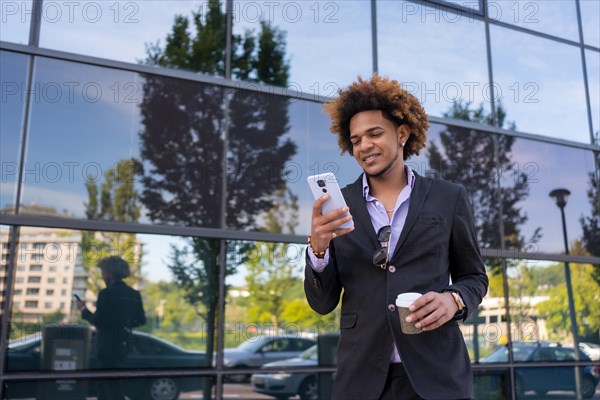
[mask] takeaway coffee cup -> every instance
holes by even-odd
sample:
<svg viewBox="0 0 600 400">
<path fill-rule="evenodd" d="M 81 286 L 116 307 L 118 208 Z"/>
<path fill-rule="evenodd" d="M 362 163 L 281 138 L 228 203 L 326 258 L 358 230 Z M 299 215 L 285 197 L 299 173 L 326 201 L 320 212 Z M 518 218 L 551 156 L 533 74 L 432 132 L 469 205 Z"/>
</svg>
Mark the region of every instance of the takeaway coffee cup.
<svg viewBox="0 0 600 400">
<path fill-rule="evenodd" d="M 396 303 L 400 318 L 402 332 L 406 334 L 417 334 L 422 332 L 422 329 L 416 328 L 414 324 L 416 320 L 411 323 L 406 322 L 406 317 L 411 313 L 408 307 L 417 299 L 422 296 L 420 293 L 406 292 L 407 293 L 402 293 L 397 296 Z"/>
</svg>

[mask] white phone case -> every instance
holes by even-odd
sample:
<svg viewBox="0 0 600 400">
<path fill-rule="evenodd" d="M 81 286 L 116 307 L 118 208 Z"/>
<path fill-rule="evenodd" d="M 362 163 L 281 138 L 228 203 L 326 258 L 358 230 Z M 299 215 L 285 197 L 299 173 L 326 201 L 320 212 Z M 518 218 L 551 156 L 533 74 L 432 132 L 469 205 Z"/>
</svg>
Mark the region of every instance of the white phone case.
<svg viewBox="0 0 600 400">
<path fill-rule="evenodd" d="M 330 196 L 329 200 L 325 202 L 322 208 L 322 214 L 324 214 L 346 206 L 346 203 L 342 194 L 336 178 L 334 174 L 330 172 L 321 174 L 308 176 L 307 181 L 315 199 L 316 200 L 326 194 Z M 353 221 L 351 220 L 339 226 L 342 228 L 349 228 L 354 226 Z M 349 215 L 349 213 L 345 213 L 341 217 Z"/>
</svg>

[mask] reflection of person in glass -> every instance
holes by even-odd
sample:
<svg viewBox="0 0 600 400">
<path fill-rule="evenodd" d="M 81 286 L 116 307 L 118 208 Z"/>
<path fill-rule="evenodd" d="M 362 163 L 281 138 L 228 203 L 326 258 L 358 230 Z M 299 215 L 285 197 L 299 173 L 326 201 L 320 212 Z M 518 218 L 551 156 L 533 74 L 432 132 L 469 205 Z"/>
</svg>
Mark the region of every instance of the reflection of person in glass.
<svg viewBox="0 0 600 400">
<path fill-rule="evenodd" d="M 140 293 L 126 284 L 123 279 L 130 275 L 130 268 L 128 263 L 119 256 L 109 256 L 98 261 L 97 266 L 101 271 L 106 287 L 99 292 L 97 300 L 95 314 L 88 310 L 83 301 L 77 300 L 78 307 L 82 313 L 82 318 L 90 322 L 96 327 L 97 343 L 97 356 L 100 368 L 117 369 L 122 366 L 127 354 L 128 343 L 132 328 L 145 324 L 146 320 Z M 119 380 L 115 381 L 106 381 L 99 386 L 98 400 L 121 400 L 125 398 Z"/>
<path fill-rule="evenodd" d="M 356 181 L 342 190 L 348 206 L 322 215 L 321 209 L 328 196 L 323 196 L 314 203 L 304 286 L 308 302 L 315 311 L 325 315 L 335 309 L 341 297 L 340 337 L 337 356 L 337 371 L 333 395 L 337 399 L 464 399 L 473 397 L 472 373 L 468 354 L 457 320 L 463 320 L 477 308 L 487 291 L 488 280 L 478 246 L 472 214 L 465 189 L 456 184 L 421 176 L 407 167 L 403 161 L 424 148 L 428 125 L 427 116 L 416 98 L 401 87 L 397 81 L 375 76 L 369 80 L 359 79 L 325 107 L 332 120 L 331 130 L 337 135 L 341 151 L 352 154 L 364 172 Z M 403 331 L 396 302 L 397 294 L 418 291 L 422 296 L 412 302 L 404 324 L 415 324 L 412 332 Z M 342 229 L 340 225 L 352 219 L 355 227 Z"/>
</svg>

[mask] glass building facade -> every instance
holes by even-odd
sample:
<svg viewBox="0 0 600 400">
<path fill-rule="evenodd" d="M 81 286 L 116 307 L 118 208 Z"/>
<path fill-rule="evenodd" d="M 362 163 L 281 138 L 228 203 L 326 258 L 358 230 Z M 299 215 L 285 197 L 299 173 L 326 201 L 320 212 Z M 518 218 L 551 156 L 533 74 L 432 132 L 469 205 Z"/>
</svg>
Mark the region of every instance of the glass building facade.
<svg viewBox="0 0 600 400">
<path fill-rule="evenodd" d="M 188 18 L 192 38 L 195 22 L 212 18 L 210 2 L 184 1 L 1 1 L 0 37 L 1 128 L 0 235 L 0 398 L 92 398 L 102 384 L 119 384 L 130 399 L 242 398 L 249 399 L 301 394 L 301 398 L 327 398 L 336 362 L 327 354 L 339 329 L 339 311 L 322 317 L 309 309 L 302 290 L 304 258 L 313 200 L 305 178 L 316 173 L 334 172 L 343 185 L 353 182 L 361 171 L 350 155 L 341 156 L 321 105 L 352 81 L 376 72 L 396 79 L 421 101 L 431 120 L 426 149 L 406 162 L 417 173 L 463 183 L 470 196 L 491 287 L 480 308 L 461 326 L 473 365 L 476 398 L 576 398 L 576 392 L 599 399 L 596 346 L 600 341 L 600 49 L 600 4 L 594 0 L 521 1 L 228 1 L 219 7 L 224 36 L 214 72 L 200 74 L 191 66 L 160 66 L 147 62 L 152 51 L 174 41 L 173 26 L 177 14 Z M 77 294 L 93 309 L 102 282 L 94 263 L 106 255 L 120 255 L 130 263 L 133 275 L 126 282 L 141 292 L 148 322 L 135 330 L 125 365 L 120 369 L 100 369 L 95 359 L 93 331 L 82 318 L 72 295 Z M 280 32 L 290 73 L 285 85 L 265 84 L 252 75 L 241 75 L 243 46 L 235 39 L 258 34 L 267 22 Z M 267 362 L 290 358 L 304 353 L 306 363 L 288 363 L 271 370 L 260 369 Z M 562 210 L 548 193 L 565 187 L 570 193 Z M 246 355 L 229 351 L 245 342 Z"/>
</svg>

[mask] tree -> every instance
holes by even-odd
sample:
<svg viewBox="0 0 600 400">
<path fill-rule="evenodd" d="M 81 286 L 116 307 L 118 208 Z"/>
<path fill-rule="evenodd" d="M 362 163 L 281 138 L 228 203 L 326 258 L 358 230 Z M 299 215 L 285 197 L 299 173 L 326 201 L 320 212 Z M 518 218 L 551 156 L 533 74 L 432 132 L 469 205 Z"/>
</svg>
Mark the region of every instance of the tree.
<svg viewBox="0 0 600 400">
<path fill-rule="evenodd" d="M 136 172 L 139 166 L 138 160 L 133 159 L 120 160 L 106 172 L 103 183 L 97 182 L 89 176 L 86 181 L 86 187 L 88 194 L 88 201 L 85 205 L 85 212 L 87 219 L 94 220 L 129 222 L 136 222 L 140 215 L 139 195 L 134 186 Z M 87 288 L 97 294 L 104 286 L 100 271 L 95 266 L 96 262 L 101 258 L 113 255 L 120 255 L 130 264 L 131 270 L 130 284 L 137 284 L 141 278 L 141 264 L 142 256 L 141 247 L 136 239 L 136 235 L 132 233 L 83 231 L 82 236 L 81 246 L 82 256 L 82 263 L 87 275 Z"/>
<path fill-rule="evenodd" d="M 260 229 L 264 213 L 273 207 L 272 194 L 285 188 L 284 165 L 295 152 L 295 145 L 284 136 L 288 129 L 288 103 L 286 99 L 219 87 L 208 84 L 193 84 L 183 81 L 148 75 L 144 87 L 144 96 L 141 106 L 144 128 L 140 134 L 142 155 L 144 160 L 142 201 L 152 221 L 209 227 L 254 230 Z M 196 35 L 190 34 L 190 18 L 177 16 L 164 48 L 158 43 L 147 48 L 146 64 L 185 69 L 223 77 L 225 69 L 226 22 L 218 0 L 209 0 L 207 15 L 192 13 L 192 21 Z M 206 323 L 207 335 L 206 365 L 212 365 L 219 281 L 225 277 L 219 276 L 221 241 L 194 237 L 188 240 L 188 245 L 181 248 L 173 247 L 169 267 L 186 300 Z M 243 35 L 233 35 L 232 72 L 234 79 L 285 86 L 289 77 L 289 66 L 285 58 L 285 37 L 280 30 L 263 21 L 259 34 L 247 30 Z M 227 242 L 228 261 L 225 266 L 226 275 L 232 273 L 245 258 L 246 243 Z M 225 176 L 227 199 L 221 198 Z M 210 397 L 210 387 L 206 387 L 205 396 Z M 226 146 L 227 150 L 226 163 L 222 161 Z M 220 210 L 224 201 L 225 217 Z M 221 223 L 223 216 L 226 227 Z"/>
<path fill-rule="evenodd" d="M 594 256 L 600 257 L 600 153 L 594 153 L 596 167 L 595 171 L 589 173 L 589 179 L 590 187 L 587 194 L 591 207 L 591 215 L 580 218 L 583 233 L 582 240 L 584 246 L 588 253 Z M 600 265 L 594 265 L 593 279 L 600 285 Z M 600 133 L 596 131 L 596 143 L 600 143 Z"/>
<path fill-rule="evenodd" d="M 515 138 L 508 135 L 489 134 L 452 126 L 448 126 L 440 135 L 439 144 L 431 141 L 428 153 L 430 166 L 444 179 L 462 184 L 466 189 L 471 201 L 480 247 L 500 249 L 503 243 L 505 247 L 521 249 L 539 240 L 541 236 L 539 226 L 528 239 L 521 234 L 521 228 L 528 219 L 527 215 L 518 207 L 518 203 L 526 199 L 529 194 L 529 183 L 526 175 L 512 159 L 511 153 Z M 492 116 L 486 113 L 482 104 L 477 108 L 472 108 L 470 103 L 460 100 L 454 102 L 449 111 L 443 117 L 458 119 L 492 125 Z M 506 112 L 502 105 L 498 103 L 497 112 L 498 126 L 511 130 L 516 129 L 516 123 L 506 121 Z M 501 259 L 488 260 L 493 275 L 500 273 Z M 499 229 L 500 223 L 504 224 L 504 237 L 500 238 Z M 500 212 L 499 199 L 501 199 L 502 211 Z"/>
<path fill-rule="evenodd" d="M 515 138 L 511 136 L 488 134 L 456 127 L 448 126 L 446 130 L 440 134 L 440 143 L 431 142 L 429 150 L 429 161 L 431 166 L 445 179 L 463 184 L 469 195 L 473 211 L 480 245 L 485 248 L 501 248 L 501 239 L 507 248 L 523 248 L 526 244 L 537 242 L 541 236 L 539 227 L 528 240 L 521 233 L 521 227 L 528 219 L 527 215 L 518 207 L 518 203 L 526 199 L 529 193 L 529 183 L 526 175 L 512 159 L 511 153 Z M 460 119 L 490 125 L 492 116 L 486 113 L 482 104 L 476 109 L 471 109 L 471 103 L 465 103 L 460 100 L 454 102 L 450 110 L 443 115 L 447 118 Z M 506 112 L 500 103 L 497 108 L 498 127 L 514 130 L 517 124 L 506 121 Z M 499 228 L 501 220 L 504 225 L 504 238 L 499 238 Z M 498 196 L 502 201 L 502 216 L 498 206 Z"/>
<path fill-rule="evenodd" d="M 578 332 L 579 337 L 597 341 L 600 327 L 600 286 L 595 280 L 591 278 L 594 272 L 594 266 L 587 264 L 579 264 L 571 263 L 570 267 L 575 307 L 577 316 Z M 569 314 L 566 284 L 564 280 L 549 290 L 550 299 L 537 305 L 541 318 L 546 318 L 548 327 L 557 338 L 562 339 L 567 336 L 571 328 L 571 322 Z M 573 255 L 583 255 L 584 251 L 581 241 L 576 241 L 571 247 Z M 555 268 L 563 268 L 560 264 Z"/>
</svg>

